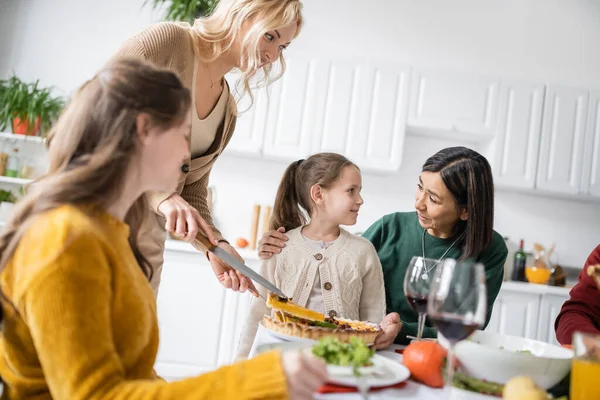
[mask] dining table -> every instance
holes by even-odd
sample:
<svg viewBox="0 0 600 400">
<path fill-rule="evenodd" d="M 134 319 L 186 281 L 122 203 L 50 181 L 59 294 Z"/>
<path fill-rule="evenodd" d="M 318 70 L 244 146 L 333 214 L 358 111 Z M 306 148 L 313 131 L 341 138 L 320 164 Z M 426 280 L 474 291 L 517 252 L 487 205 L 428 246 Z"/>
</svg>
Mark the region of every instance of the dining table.
<svg viewBox="0 0 600 400">
<path fill-rule="evenodd" d="M 498 400 L 498 397 L 490 396 L 455 388 L 432 388 L 408 378 L 403 387 L 399 388 L 378 390 L 372 390 L 368 392 L 368 400 L 406 399 L 423 400 Z M 313 399 L 320 400 L 334 400 L 338 399 L 351 400 L 362 400 L 363 398 L 358 392 L 353 393 L 337 393 L 315 394 Z M 378 351 L 377 354 L 400 363 L 402 362 L 402 355 L 397 351 L 401 351 L 405 346 L 397 345 L 394 344 L 387 349 Z"/>
</svg>

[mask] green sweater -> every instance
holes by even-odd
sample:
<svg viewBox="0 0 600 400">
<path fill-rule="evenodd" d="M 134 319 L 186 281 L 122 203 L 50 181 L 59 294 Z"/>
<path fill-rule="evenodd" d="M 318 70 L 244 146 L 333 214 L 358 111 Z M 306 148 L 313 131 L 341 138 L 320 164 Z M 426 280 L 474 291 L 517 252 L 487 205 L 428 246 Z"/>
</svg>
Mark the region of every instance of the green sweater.
<svg viewBox="0 0 600 400">
<path fill-rule="evenodd" d="M 376 222 L 362 235 L 372 242 L 378 253 L 383 269 L 386 294 L 387 312 L 399 312 L 403 325 L 401 331 L 395 342 L 402 344 L 408 343 L 407 335 L 416 336 L 418 316 L 410 306 L 405 297 L 403 287 L 404 277 L 410 261 L 413 256 L 422 256 L 422 245 L 423 229 L 419 223 L 416 212 L 388 214 Z M 502 284 L 504 271 L 504 265 L 508 252 L 507 248 L 503 239 L 498 233 L 494 231 L 491 243 L 477 260 L 485 265 L 486 276 L 488 309 L 486 323 L 486 327 L 491 316 L 493 305 Z M 440 258 L 456 238 L 441 239 L 425 233 L 425 256 L 429 258 Z M 423 335 L 425 337 L 437 337 L 437 332 L 431 325 L 431 321 L 427 320 Z M 458 247 L 454 247 L 446 254 L 447 258 L 460 259 L 463 250 Z"/>
</svg>

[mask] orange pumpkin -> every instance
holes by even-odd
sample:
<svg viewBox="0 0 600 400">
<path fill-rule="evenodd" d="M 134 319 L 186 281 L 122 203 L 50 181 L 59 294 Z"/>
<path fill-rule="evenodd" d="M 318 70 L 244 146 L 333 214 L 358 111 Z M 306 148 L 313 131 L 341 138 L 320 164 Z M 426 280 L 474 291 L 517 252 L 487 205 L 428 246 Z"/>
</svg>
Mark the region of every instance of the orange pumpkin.
<svg viewBox="0 0 600 400">
<path fill-rule="evenodd" d="M 246 239 L 242 238 L 238 238 L 236 241 L 236 246 L 239 248 L 243 248 L 247 247 L 249 243 L 248 242 Z"/>
<path fill-rule="evenodd" d="M 446 355 L 446 351 L 442 346 L 435 342 L 429 341 L 415 341 L 406 347 L 403 352 L 403 364 L 410 370 L 412 378 L 428 386 L 436 388 L 440 388 L 444 386 L 444 381 L 442 369 Z"/>
</svg>

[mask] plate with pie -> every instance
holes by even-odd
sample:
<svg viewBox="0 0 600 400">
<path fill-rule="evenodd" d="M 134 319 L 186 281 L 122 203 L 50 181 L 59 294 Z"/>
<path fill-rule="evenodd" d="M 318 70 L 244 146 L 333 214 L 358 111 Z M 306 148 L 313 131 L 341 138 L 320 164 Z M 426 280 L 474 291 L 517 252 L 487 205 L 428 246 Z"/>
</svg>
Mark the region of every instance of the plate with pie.
<svg viewBox="0 0 600 400">
<path fill-rule="evenodd" d="M 381 332 L 381 326 L 369 322 L 349 320 L 341 318 L 327 317 L 323 314 L 292 303 L 290 299 L 283 299 L 271 293 L 267 299 L 267 304 L 271 309 L 271 315 L 264 315 L 260 324 L 274 336 L 286 341 L 300 341 L 313 342 L 325 337 L 333 337 L 343 342 L 349 342 L 352 337 L 359 338 L 369 345 L 374 343 L 376 338 Z"/>
</svg>

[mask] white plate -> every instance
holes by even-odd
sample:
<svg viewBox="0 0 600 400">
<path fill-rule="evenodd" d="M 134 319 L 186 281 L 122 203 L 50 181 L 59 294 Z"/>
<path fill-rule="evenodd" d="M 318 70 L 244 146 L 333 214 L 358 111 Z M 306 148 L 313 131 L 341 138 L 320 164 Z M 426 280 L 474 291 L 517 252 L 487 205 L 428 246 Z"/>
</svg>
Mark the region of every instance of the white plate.
<svg viewBox="0 0 600 400">
<path fill-rule="evenodd" d="M 393 361 L 385 357 L 375 354 L 372 360 L 376 368 L 376 373 L 366 376 L 367 383 L 371 387 L 378 387 L 394 385 L 407 380 L 410 376 L 409 370 L 403 365 L 395 361 Z M 328 381 L 331 383 L 344 386 L 356 387 L 357 382 L 357 378 L 353 376 L 342 376 L 330 375 Z"/>
<path fill-rule="evenodd" d="M 266 327 L 262 324 L 262 320 L 259 323 L 263 329 L 264 329 L 271 335 L 277 338 L 285 341 L 294 342 L 316 343 L 317 341 L 316 340 L 303 338 L 298 337 L 284 334 L 270 329 Z M 374 343 L 366 343 L 368 347 Z"/>
</svg>

